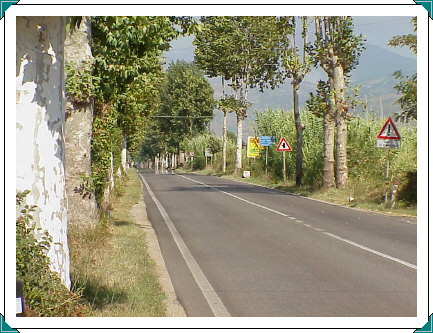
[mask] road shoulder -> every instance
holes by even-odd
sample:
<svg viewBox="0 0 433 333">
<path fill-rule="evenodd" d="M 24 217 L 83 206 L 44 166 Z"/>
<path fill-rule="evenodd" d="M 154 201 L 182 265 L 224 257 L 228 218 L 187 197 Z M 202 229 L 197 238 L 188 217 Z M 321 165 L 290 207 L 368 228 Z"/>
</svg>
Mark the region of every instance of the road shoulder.
<svg viewBox="0 0 433 333">
<path fill-rule="evenodd" d="M 140 179 L 142 193 L 140 201 L 132 207 L 131 212 L 135 219 L 137 225 L 145 231 L 146 235 L 148 250 L 149 255 L 155 263 L 158 277 L 162 288 L 167 297 L 165 301 L 168 317 L 186 317 L 186 312 L 178 300 L 170 277 L 165 264 L 156 234 L 147 216 L 146 209 L 146 205 L 143 200 L 144 186 Z"/>
</svg>

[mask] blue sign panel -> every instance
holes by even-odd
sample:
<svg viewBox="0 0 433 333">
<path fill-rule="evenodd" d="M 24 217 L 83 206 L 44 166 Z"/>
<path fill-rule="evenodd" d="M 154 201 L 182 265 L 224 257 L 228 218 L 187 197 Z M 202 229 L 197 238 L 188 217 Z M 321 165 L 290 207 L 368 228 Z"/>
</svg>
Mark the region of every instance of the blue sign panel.
<svg viewBox="0 0 433 333">
<path fill-rule="evenodd" d="M 271 136 L 260 136 L 260 145 L 263 146 L 270 146 L 275 143 L 275 137 Z"/>
</svg>

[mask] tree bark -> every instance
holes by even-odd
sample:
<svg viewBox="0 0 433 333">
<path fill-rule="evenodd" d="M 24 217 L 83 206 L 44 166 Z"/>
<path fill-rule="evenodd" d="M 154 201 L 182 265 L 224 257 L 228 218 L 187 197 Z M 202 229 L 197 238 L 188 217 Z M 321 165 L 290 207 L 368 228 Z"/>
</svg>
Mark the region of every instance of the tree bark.
<svg viewBox="0 0 433 333">
<path fill-rule="evenodd" d="M 122 141 L 122 145 L 121 160 L 122 168 L 124 172 L 126 172 L 127 166 L 127 140 L 126 135 L 124 135 Z"/>
<path fill-rule="evenodd" d="M 226 171 L 226 167 L 227 147 L 227 111 L 225 110 L 223 110 L 223 119 L 222 138 L 222 172 L 225 173 Z"/>
<path fill-rule="evenodd" d="M 324 114 L 324 152 L 323 171 L 322 188 L 326 190 L 330 188 L 335 187 L 335 171 L 334 148 L 335 122 L 335 120 L 331 108 Z"/>
<path fill-rule="evenodd" d="M 342 66 L 337 66 L 334 70 L 333 75 L 335 103 L 336 111 L 335 115 L 336 127 L 336 148 L 335 152 L 336 156 L 336 187 L 343 190 L 347 185 L 348 178 L 347 155 L 347 117 L 345 107 L 344 84 L 344 75 Z"/>
<path fill-rule="evenodd" d="M 236 154 L 235 173 L 239 175 L 241 168 L 242 170 L 242 129 L 243 115 L 239 112 L 237 112 L 237 143 Z"/>
<path fill-rule="evenodd" d="M 98 213 L 96 201 L 93 191 L 89 189 L 88 180 L 83 179 L 83 175 L 91 176 L 91 145 L 93 114 L 93 100 L 83 103 L 77 104 L 67 95 L 66 103 L 65 126 L 65 159 L 66 191 L 68 199 L 68 224 L 78 226 L 93 226 L 97 224 L 98 220 Z M 84 63 L 93 61 L 90 47 L 91 41 L 90 17 L 84 17 L 78 29 L 71 35 L 68 34 L 65 41 L 65 59 L 68 63 L 72 64 L 77 71 L 82 67 Z"/>
<path fill-rule="evenodd" d="M 292 85 L 293 90 L 294 114 L 294 118 L 296 130 L 297 143 L 296 156 L 295 168 L 296 168 L 295 174 L 296 184 L 298 186 L 302 185 L 303 179 L 303 130 L 304 128 L 301 121 L 299 109 L 299 97 L 298 93 L 299 89 L 299 83 L 295 81 Z"/>
</svg>

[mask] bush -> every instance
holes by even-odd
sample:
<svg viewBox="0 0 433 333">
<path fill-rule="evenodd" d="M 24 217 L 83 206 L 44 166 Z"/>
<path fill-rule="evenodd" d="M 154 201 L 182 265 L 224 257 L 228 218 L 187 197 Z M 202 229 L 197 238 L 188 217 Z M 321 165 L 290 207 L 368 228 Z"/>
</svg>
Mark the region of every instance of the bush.
<svg viewBox="0 0 433 333">
<path fill-rule="evenodd" d="M 20 208 L 20 214 L 16 221 L 16 229 L 17 233 L 16 246 L 16 273 L 17 279 L 23 280 L 23 295 L 26 303 L 31 309 L 35 316 L 39 316 L 43 317 L 48 316 L 52 317 L 67 316 L 85 316 L 88 312 L 89 308 L 81 302 L 79 293 L 75 293 L 68 290 L 63 284 L 59 276 L 50 269 L 50 260 L 47 254 L 53 241 L 48 232 L 43 233 L 39 242 L 35 237 L 36 232 L 41 230 L 36 225 L 32 215 L 37 206 L 22 205 L 29 191 L 27 191 L 17 194 L 16 201 L 17 207 Z"/>
</svg>

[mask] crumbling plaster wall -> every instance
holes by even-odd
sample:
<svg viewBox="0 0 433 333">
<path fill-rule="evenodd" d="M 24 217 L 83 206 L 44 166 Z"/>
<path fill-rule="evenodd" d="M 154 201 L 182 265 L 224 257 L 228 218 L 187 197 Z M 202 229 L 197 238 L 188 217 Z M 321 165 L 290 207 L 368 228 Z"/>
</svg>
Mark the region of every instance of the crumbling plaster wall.
<svg viewBox="0 0 433 333">
<path fill-rule="evenodd" d="M 16 183 L 17 191 L 31 190 L 25 203 L 38 206 L 37 211 L 33 214 L 38 225 L 43 231 L 48 231 L 53 239 L 53 244 L 48 254 L 51 260 L 52 269 L 58 272 L 64 284 L 69 288 L 70 284 L 69 269 L 69 252 L 67 238 L 67 200 L 65 190 L 64 155 L 64 137 L 63 128 L 65 120 L 64 109 L 64 66 L 63 51 L 65 35 L 65 17 L 17 17 L 16 66 L 16 174 L 17 178 Z"/>
</svg>

